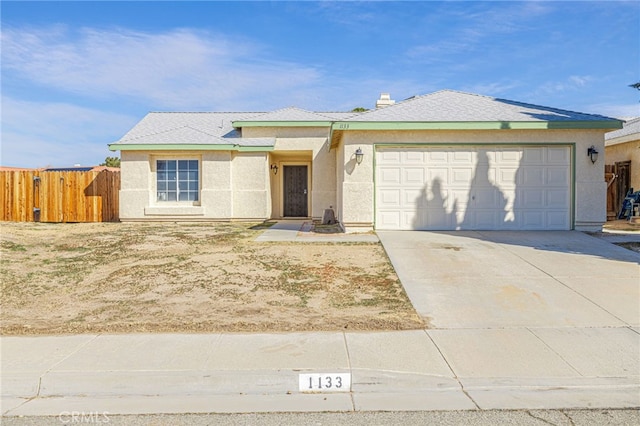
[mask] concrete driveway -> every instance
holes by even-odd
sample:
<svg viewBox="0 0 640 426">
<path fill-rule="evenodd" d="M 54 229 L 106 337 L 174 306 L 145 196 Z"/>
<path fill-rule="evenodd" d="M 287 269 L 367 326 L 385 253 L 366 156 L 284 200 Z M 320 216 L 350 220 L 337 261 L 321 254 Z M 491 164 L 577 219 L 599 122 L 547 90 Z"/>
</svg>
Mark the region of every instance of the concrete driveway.
<svg viewBox="0 0 640 426">
<path fill-rule="evenodd" d="M 464 328 L 571 327 L 612 327 L 640 325 L 640 254 L 625 249 L 598 238 L 579 232 L 522 232 L 486 231 L 451 232 L 379 231 L 378 235 L 418 313 L 429 321 L 431 328 L 441 329 Z"/>
<path fill-rule="evenodd" d="M 572 406 L 640 407 L 640 255 L 595 237 L 578 232 L 405 232 L 377 232 L 415 308 L 430 323 L 426 333 L 442 355 L 465 391 L 479 408 L 498 408 Z"/>
</svg>

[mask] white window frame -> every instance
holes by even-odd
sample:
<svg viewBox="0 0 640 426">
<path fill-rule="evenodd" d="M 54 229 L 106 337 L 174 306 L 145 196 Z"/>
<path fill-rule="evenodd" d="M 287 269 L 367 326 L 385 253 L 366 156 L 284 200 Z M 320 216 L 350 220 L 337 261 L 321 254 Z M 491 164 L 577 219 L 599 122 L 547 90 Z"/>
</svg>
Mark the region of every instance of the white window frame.
<svg viewBox="0 0 640 426">
<path fill-rule="evenodd" d="M 201 177 L 201 160 L 197 158 L 167 158 L 155 158 L 155 202 L 162 204 L 181 204 L 200 205 Z M 168 164 L 173 161 L 175 165 L 175 170 L 167 169 L 166 172 L 160 169 L 160 162 Z M 171 199 L 170 193 L 174 191 L 171 187 L 172 180 L 169 173 L 173 171 L 175 174 L 175 199 Z M 195 193 L 195 199 L 180 200 L 181 191 L 188 193 Z M 190 168 L 194 161 L 197 166 L 194 179 L 193 172 Z M 188 162 L 186 170 L 180 168 L 181 162 Z M 161 173 L 167 173 L 163 183 L 161 179 Z M 195 181 L 195 190 L 192 186 Z M 185 187 L 186 183 L 186 189 L 180 189 Z"/>
</svg>

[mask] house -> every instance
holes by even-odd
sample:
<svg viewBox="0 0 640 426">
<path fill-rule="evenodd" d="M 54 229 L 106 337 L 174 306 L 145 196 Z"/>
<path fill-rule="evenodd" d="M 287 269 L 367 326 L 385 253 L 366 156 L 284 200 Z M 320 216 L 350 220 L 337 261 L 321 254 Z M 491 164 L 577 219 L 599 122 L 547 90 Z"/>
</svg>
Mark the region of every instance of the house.
<svg viewBox="0 0 640 426">
<path fill-rule="evenodd" d="M 611 182 L 614 199 L 610 203 L 614 214 L 620 211 L 622 201 L 629 190 L 640 191 L 640 117 L 624 122 L 623 128 L 605 134 L 605 164 L 608 172 L 609 170 L 614 179 Z"/>
<path fill-rule="evenodd" d="M 150 113 L 109 149 L 121 152 L 120 217 L 122 221 L 165 220 L 258 220 L 288 218 L 321 218 L 330 207 L 347 230 L 391 229 L 460 230 L 599 230 L 606 219 L 604 161 L 591 162 L 590 152 L 604 152 L 604 133 L 622 127 L 620 120 L 455 91 L 445 90 L 396 102 L 383 93 L 373 110 L 357 113 L 312 112 L 292 107 L 270 112 Z"/>
</svg>

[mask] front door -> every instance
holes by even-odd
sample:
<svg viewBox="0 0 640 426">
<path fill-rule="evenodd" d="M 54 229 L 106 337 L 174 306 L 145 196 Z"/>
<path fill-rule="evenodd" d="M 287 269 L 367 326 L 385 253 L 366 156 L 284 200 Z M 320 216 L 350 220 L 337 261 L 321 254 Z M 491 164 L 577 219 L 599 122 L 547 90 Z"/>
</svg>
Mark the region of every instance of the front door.
<svg viewBox="0 0 640 426">
<path fill-rule="evenodd" d="M 307 190 L 307 165 L 297 166 L 289 166 L 285 165 L 283 174 L 284 186 L 284 209 L 283 217 L 308 217 L 307 199 L 308 201 Z"/>
</svg>

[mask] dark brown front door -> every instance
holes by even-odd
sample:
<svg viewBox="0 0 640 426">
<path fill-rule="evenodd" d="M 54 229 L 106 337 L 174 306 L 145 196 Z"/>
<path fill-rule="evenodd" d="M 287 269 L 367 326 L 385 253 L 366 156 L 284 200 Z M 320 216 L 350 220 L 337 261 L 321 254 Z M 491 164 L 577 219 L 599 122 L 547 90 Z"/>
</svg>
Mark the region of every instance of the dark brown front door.
<svg viewBox="0 0 640 426">
<path fill-rule="evenodd" d="M 283 216 L 288 217 L 308 217 L 307 198 L 307 166 L 285 166 L 283 174 L 284 184 L 284 211 Z"/>
</svg>

